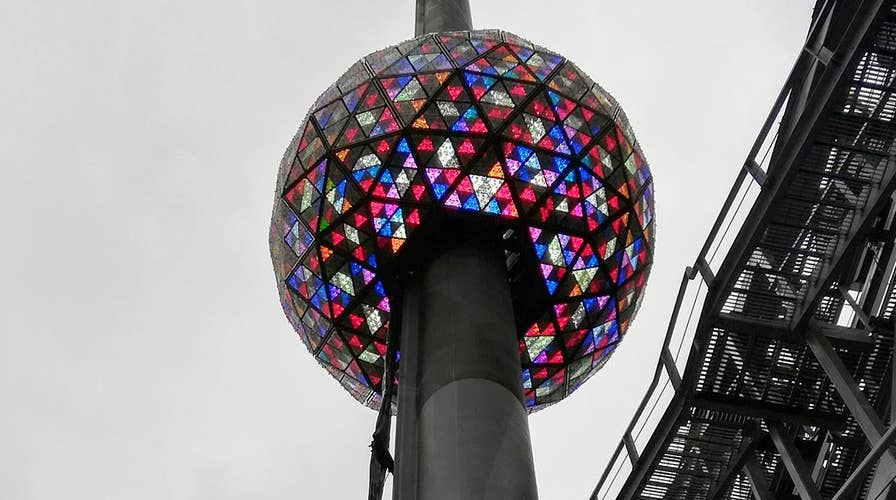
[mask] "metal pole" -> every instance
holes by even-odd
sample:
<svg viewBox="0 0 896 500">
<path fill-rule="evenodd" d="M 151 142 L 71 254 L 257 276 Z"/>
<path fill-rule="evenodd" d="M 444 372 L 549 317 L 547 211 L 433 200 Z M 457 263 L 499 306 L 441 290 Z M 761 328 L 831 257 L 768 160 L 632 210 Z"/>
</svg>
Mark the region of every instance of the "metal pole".
<svg viewBox="0 0 896 500">
<path fill-rule="evenodd" d="M 415 36 L 420 36 L 425 34 L 449 31 L 467 31 L 472 30 L 472 21 L 469 0 L 416 0 L 416 17 Z"/>
<path fill-rule="evenodd" d="M 402 500 L 518 499 L 536 500 L 537 494 L 526 409 L 523 402 L 518 348 L 510 290 L 500 245 L 487 245 L 467 240 L 456 247 L 442 251 L 416 274 L 417 286 L 407 288 L 403 312 L 405 328 L 416 322 L 416 359 L 408 359 L 413 353 L 402 351 L 402 366 L 417 366 L 416 394 L 400 393 L 398 435 L 404 438 L 398 447 L 399 466 L 395 483 L 402 489 L 394 498 Z M 413 485 L 402 476 L 406 469 L 416 475 Z M 406 428 L 410 421 L 416 424 L 416 431 Z M 404 338 L 414 335 L 414 331 L 404 330 Z M 402 417 L 406 412 L 414 412 L 414 418 Z M 403 378 L 399 386 L 405 388 Z"/>
<path fill-rule="evenodd" d="M 896 437 L 896 425 L 892 425 L 857 467 L 838 491 L 833 498 L 833 500 L 840 500 L 846 498 L 852 491 L 859 481 L 877 461 L 877 460 L 890 445 Z"/>
<path fill-rule="evenodd" d="M 781 425 L 775 422 L 767 422 L 770 437 L 778 451 L 782 461 L 802 500 L 821 500 L 821 496 L 809 473 L 805 463 L 797 450 L 793 444 L 790 437 L 786 435 Z"/>
<path fill-rule="evenodd" d="M 869 454 L 841 488 L 844 493 L 849 493 L 847 487 L 858 473 L 869 460 L 873 463 L 879 463 L 875 454 L 879 455 L 888 449 L 892 455 L 893 432 L 896 427 L 896 407 L 893 406 L 896 401 L 896 367 L 896 352 L 891 356 L 890 370 L 891 381 L 889 389 L 890 405 L 890 421 L 891 427 L 874 447 Z M 891 500 L 896 497 L 896 488 L 893 483 L 896 478 L 892 469 L 881 465 L 875 469 L 869 489 L 867 497 L 884 500 Z M 888 287 L 880 284 L 878 295 L 887 296 Z M 885 441 L 889 440 L 889 446 Z"/>
<path fill-rule="evenodd" d="M 817 331 L 811 329 L 806 332 L 806 341 L 818 361 L 859 426 L 869 443 L 873 445 L 880 441 L 885 431 L 884 424 L 851 375 L 849 371 L 835 351 L 826 337 Z M 896 457 L 888 450 L 884 450 L 881 468 L 892 476 L 896 466 Z"/>
<path fill-rule="evenodd" d="M 763 468 L 753 456 L 745 462 L 743 470 L 750 482 L 753 495 L 756 500 L 775 500 L 775 496 L 771 492 L 764 475 Z"/>
</svg>

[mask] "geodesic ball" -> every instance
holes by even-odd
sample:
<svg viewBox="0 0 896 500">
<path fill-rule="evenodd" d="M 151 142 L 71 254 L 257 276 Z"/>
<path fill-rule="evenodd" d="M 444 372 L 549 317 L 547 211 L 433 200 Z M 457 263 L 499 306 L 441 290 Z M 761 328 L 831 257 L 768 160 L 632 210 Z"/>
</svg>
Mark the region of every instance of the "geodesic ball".
<svg viewBox="0 0 896 500">
<path fill-rule="evenodd" d="M 600 368 L 619 343 L 638 308 L 652 261 L 654 207 L 651 174 L 625 115 L 615 100 L 569 60 L 504 31 L 474 31 L 426 35 L 376 52 L 360 60 L 316 100 L 280 164 L 270 237 L 271 251 L 284 312 L 313 356 L 359 401 L 374 408 L 379 407 L 391 305 L 384 269 L 394 268 L 420 228 L 446 214 L 493 222 L 520 236 L 544 301 L 536 319 L 517 326 L 520 342 L 520 376 L 527 408 L 532 412 L 566 397 Z"/>
</svg>

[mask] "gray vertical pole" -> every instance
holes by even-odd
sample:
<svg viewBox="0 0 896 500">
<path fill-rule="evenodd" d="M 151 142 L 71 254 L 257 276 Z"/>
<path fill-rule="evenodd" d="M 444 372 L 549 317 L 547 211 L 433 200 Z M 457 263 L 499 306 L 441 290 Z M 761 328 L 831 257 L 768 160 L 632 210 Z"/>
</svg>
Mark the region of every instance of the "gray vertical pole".
<svg viewBox="0 0 896 500">
<path fill-rule="evenodd" d="M 409 450 L 405 439 L 397 448 L 399 464 L 395 481 L 402 490 L 395 498 L 402 500 L 437 500 L 496 499 L 535 500 L 537 495 L 527 416 L 522 396 L 519 355 L 510 290 L 500 248 L 493 252 L 475 244 L 444 251 L 432 260 L 418 276 L 419 288 L 408 287 L 419 296 L 404 302 L 404 325 L 410 325 L 417 316 L 417 360 L 408 360 L 409 353 L 402 350 L 401 364 L 417 365 L 416 407 L 401 406 L 411 400 L 406 391 L 399 401 L 399 427 L 404 427 L 412 419 L 400 417 L 404 412 L 415 411 L 417 430 L 399 428 L 398 436 L 415 435 L 417 449 Z M 402 476 L 409 467 L 416 476 L 413 486 Z M 403 330 L 405 340 L 415 332 Z"/>
<path fill-rule="evenodd" d="M 450 31 L 457 31 L 472 30 L 472 21 L 469 0 L 416 0 L 416 17 L 415 36 L 431 33 Z"/>
<path fill-rule="evenodd" d="M 468 245 L 448 249 L 434 257 L 405 287 L 404 294 L 396 451 L 396 470 L 393 496 L 395 500 L 432 500 L 499 499 L 538 500 L 527 417 L 522 395 L 518 345 L 511 295 L 500 246 L 481 241 L 467 241 Z M 469 0 L 417 0 L 415 35 L 473 29 Z"/>
</svg>

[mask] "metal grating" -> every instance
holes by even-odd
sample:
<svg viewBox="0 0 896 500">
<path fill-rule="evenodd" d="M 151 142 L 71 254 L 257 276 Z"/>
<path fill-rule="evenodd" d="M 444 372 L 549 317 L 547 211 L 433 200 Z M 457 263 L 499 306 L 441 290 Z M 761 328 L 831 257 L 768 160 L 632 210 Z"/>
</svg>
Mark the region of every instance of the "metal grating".
<svg viewBox="0 0 896 500">
<path fill-rule="evenodd" d="M 893 193 L 896 150 L 896 1 L 818 1 L 811 30 L 792 72 L 754 146 L 694 266 L 686 270 L 657 369 L 657 375 L 591 498 L 695 499 L 700 498 L 753 498 L 756 483 L 777 497 L 833 498 L 871 448 L 867 437 L 805 339 L 810 335 L 825 336 L 870 407 L 884 418 L 890 403 L 890 378 L 896 298 L 893 275 Z M 783 429 L 798 458 L 786 460 L 789 467 L 801 459 L 810 485 L 792 475 L 769 436 L 769 425 Z M 679 383 L 666 405 L 657 405 L 658 380 L 664 377 Z M 649 426 L 652 433 L 644 447 L 624 446 L 626 439 Z M 627 476 L 616 473 L 620 457 L 634 462 Z M 872 472 L 860 480 L 859 498 L 868 494 Z M 760 193 L 744 205 L 752 184 L 762 185 Z M 724 260 L 713 265 L 713 257 L 721 251 Z M 675 344 L 691 347 L 673 352 Z"/>
</svg>

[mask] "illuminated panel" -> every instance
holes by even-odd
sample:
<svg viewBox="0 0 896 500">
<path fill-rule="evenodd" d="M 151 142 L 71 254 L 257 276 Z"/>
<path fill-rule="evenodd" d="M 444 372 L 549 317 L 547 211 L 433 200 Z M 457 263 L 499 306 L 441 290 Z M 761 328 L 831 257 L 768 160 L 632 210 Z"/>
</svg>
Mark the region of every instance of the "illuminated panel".
<svg viewBox="0 0 896 500">
<path fill-rule="evenodd" d="M 489 219 L 520 236 L 548 304 L 539 319 L 519 331 L 521 378 L 527 407 L 532 412 L 565 398 L 604 365 L 628 329 L 640 303 L 652 261 L 654 222 L 652 179 L 648 164 L 619 104 L 572 63 L 555 53 L 498 30 L 425 35 L 374 53 L 355 64 L 315 102 L 281 162 L 271 232 L 271 247 L 284 311 L 312 355 L 358 400 L 374 408 L 379 406 L 391 306 L 381 272 L 401 259 L 416 231 L 439 213 Z"/>
</svg>

